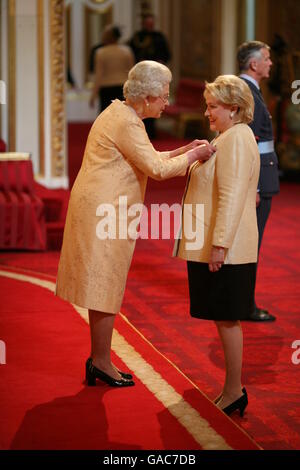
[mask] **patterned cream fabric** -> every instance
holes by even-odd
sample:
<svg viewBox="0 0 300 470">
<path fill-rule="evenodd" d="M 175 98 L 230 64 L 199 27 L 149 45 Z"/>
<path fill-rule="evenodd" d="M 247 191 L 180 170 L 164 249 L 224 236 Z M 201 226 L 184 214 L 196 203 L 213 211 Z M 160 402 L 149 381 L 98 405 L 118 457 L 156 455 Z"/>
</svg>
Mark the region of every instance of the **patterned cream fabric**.
<svg viewBox="0 0 300 470">
<path fill-rule="evenodd" d="M 100 205 L 109 204 L 114 208 L 117 222 L 119 218 L 120 212 L 119 202 L 121 197 L 127 197 L 128 207 L 138 203 L 143 203 L 148 176 L 161 180 L 185 174 L 188 166 L 188 159 L 185 154 L 170 159 L 167 152 L 160 153 L 155 150 L 149 140 L 143 123 L 134 110 L 116 99 L 95 121 L 88 137 L 82 165 L 71 193 L 58 272 L 56 294 L 65 299 L 79 306 L 109 313 L 118 313 L 122 302 L 127 276 L 135 246 L 135 239 L 121 239 L 117 225 L 116 239 L 101 240 L 96 234 L 97 225 L 101 219 L 96 213 Z"/>
</svg>

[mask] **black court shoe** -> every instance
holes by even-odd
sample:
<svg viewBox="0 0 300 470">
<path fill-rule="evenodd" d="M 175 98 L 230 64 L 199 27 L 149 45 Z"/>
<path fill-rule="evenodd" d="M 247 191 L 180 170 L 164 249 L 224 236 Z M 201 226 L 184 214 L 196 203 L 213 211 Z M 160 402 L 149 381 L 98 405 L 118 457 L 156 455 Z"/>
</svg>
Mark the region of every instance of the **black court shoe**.
<svg viewBox="0 0 300 470">
<path fill-rule="evenodd" d="M 113 387 L 123 387 L 134 386 L 135 384 L 133 380 L 128 380 L 122 377 L 121 379 L 115 379 L 99 369 L 92 364 L 92 361 L 87 361 L 86 366 L 86 379 L 88 386 L 95 386 L 96 384 L 96 379 L 98 379 L 104 382 Z"/>
<path fill-rule="evenodd" d="M 268 312 L 267 310 L 256 308 L 250 315 L 246 320 L 256 322 L 272 322 L 276 320 L 276 317 Z"/>
<path fill-rule="evenodd" d="M 221 400 L 222 396 L 222 394 L 221 394 L 214 400 L 214 404 L 216 404 Z M 243 387 L 242 390 L 243 394 L 246 394 L 247 396 L 247 392 L 245 387 Z"/>
<path fill-rule="evenodd" d="M 128 380 L 132 380 L 133 378 L 133 376 L 131 374 L 123 372 L 119 370 L 117 370 L 118 372 L 122 377 L 123 378 Z M 92 364 L 92 359 L 93 358 L 89 357 L 86 362 L 86 371 L 89 363 L 90 361 Z"/>
<path fill-rule="evenodd" d="M 243 389 L 243 395 L 239 398 L 226 407 L 222 409 L 223 412 L 228 415 L 232 414 L 234 411 L 239 410 L 241 418 L 242 417 L 243 417 L 246 406 L 247 408 L 248 402 L 248 398 L 246 389 Z"/>
</svg>

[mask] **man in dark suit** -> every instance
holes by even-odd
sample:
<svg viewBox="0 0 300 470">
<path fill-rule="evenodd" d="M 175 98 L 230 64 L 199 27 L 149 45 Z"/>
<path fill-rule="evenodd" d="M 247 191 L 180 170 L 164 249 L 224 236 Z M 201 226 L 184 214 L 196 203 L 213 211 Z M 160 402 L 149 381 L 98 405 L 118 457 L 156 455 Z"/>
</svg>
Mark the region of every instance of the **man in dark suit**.
<svg viewBox="0 0 300 470">
<path fill-rule="evenodd" d="M 148 13 L 142 16 L 142 26 L 141 30 L 136 32 L 129 41 L 128 44 L 132 49 L 135 56 L 136 62 L 144 60 L 152 60 L 167 64 L 171 58 L 171 53 L 167 38 L 162 32 L 155 30 L 155 19 L 153 13 Z"/>
<path fill-rule="evenodd" d="M 135 32 L 129 41 L 128 44 L 131 48 L 134 54 L 136 62 L 144 60 L 152 60 L 160 62 L 166 65 L 171 60 L 171 54 L 168 41 L 165 35 L 161 32 L 155 29 L 155 17 L 151 12 L 147 12 L 142 15 L 142 27 L 140 31 Z M 153 140 L 156 136 L 155 123 L 156 120 L 152 118 L 146 118 L 144 122 L 149 138 Z"/>
<path fill-rule="evenodd" d="M 255 104 L 254 114 L 254 118 L 250 126 L 254 133 L 258 144 L 261 161 L 261 166 L 258 186 L 256 203 L 257 207 L 257 218 L 259 237 L 258 251 L 260 249 L 263 235 L 267 220 L 270 214 L 272 199 L 273 195 L 279 192 L 278 160 L 274 148 L 274 138 L 272 126 L 272 118 L 264 101 L 260 88 L 260 81 L 268 77 L 272 63 L 270 56 L 270 47 L 265 43 L 258 41 L 244 42 L 239 48 L 237 56 L 239 67 L 241 73 L 240 77 L 246 81 L 253 95 Z M 255 308 L 248 320 L 253 321 L 274 321 L 276 318 L 267 311 L 258 307 L 255 302 Z"/>
</svg>

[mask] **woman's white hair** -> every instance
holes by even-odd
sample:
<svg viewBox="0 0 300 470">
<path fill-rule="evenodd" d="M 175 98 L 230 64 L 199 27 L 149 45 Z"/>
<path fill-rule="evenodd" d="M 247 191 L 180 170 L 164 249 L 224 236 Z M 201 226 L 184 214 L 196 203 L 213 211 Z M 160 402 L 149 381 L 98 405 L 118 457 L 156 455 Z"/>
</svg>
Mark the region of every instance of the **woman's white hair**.
<svg viewBox="0 0 300 470">
<path fill-rule="evenodd" d="M 137 63 L 129 72 L 128 79 L 125 83 L 123 89 L 124 97 L 129 99 L 134 102 L 149 96 L 158 97 L 163 93 L 163 89 L 165 85 L 170 83 L 172 79 L 171 71 L 164 65 L 158 62 L 149 60 L 145 60 Z"/>
</svg>

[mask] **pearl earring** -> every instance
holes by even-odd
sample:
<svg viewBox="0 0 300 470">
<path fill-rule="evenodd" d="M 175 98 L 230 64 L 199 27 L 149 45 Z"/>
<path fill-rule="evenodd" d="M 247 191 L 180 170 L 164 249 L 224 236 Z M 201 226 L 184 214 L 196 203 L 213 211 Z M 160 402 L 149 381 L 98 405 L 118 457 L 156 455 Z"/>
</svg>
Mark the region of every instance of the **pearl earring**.
<svg viewBox="0 0 300 470">
<path fill-rule="evenodd" d="M 235 114 L 233 111 L 230 113 L 230 117 L 232 120 Z"/>
</svg>

